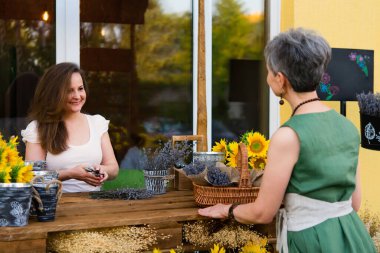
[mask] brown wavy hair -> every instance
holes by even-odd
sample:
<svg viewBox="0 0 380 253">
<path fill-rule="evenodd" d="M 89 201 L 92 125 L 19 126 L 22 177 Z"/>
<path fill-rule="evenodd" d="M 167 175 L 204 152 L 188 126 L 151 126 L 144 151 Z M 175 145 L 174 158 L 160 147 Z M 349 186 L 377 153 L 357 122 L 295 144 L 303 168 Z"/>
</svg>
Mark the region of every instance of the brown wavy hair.
<svg viewBox="0 0 380 253">
<path fill-rule="evenodd" d="M 36 89 L 33 102 L 30 109 L 29 118 L 37 121 L 38 135 L 42 148 L 53 154 L 58 154 L 68 149 L 67 141 L 68 135 L 63 119 L 65 106 L 67 102 L 72 74 L 77 72 L 81 75 L 86 93 L 88 93 L 88 88 L 85 80 L 83 71 L 74 63 L 59 63 L 46 70 L 39 82 Z"/>
</svg>

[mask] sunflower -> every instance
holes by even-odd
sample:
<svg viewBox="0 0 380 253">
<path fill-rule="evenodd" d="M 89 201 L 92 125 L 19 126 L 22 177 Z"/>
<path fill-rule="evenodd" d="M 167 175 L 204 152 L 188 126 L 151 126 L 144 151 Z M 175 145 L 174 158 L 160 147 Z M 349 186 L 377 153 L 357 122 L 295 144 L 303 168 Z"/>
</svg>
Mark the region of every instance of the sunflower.
<svg viewBox="0 0 380 253">
<path fill-rule="evenodd" d="M 25 166 L 22 157 L 21 158 L 17 149 L 18 141 L 18 137 L 10 137 L 9 141 L 7 142 L 4 140 L 2 135 L 0 133 L 0 182 L 5 183 L 29 183 L 33 177 L 32 166 Z"/>
<path fill-rule="evenodd" d="M 237 158 L 239 146 L 238 146 L 239 144 L 237 142 L 233 141 L 234 142 L 230 142 L 227 146 L 227 149 L 229 154 L 227 158 L 227 166 L 235 168 L 237 167 Z"/>
<path fill-rule="evenodd" d="M 18 140 L 18 136 L 14 136 L 10 137 L 10 139 L 8 143 L 8 147 L 9 146 L 14 149 L 16 149 L 17 145 L 18 145 L 18 141 L 16 140 Z"/>
<path fill-rule="evenodd" d="M 253 168 L 259 170 L 264 170 L 266 165 L 267 159 L 266 157 L 262 156 L 254 156 L 249 159 L 249 164 L 250 168 Z"/>
<path fill-rule="evenodd" d="M 3 150 L 7 145 L 7 144 L 4 140 L 2 135 L 0 132 L 0 150 Z"/>
<path fill-rule="evenodd" d="M 257 132 L 251 133 L 253 132 L 249 132 L 246 138 L 246 142 L 248 151 L 248 156 L 265 156 L 267 152 L 269 143 L 269 140 L 265 140 L 267 139 L 261 134 Z"/>
<path fill-rule="evenodd" d="M 32 165 L 27 165 L 29 166 L 22 166 L 19 171 L 18 174 L 16 182 L 25 182 L 29 183 L 32 179 L 33 178 L 33 174 Z"/>
<path fill-rule="evenodd" d="M 226 160 L 228 156 L 228 152 L 227 143 L 225 139 L 221 139 L 220 142 L 215 142 L 215 144 L 212 149 L 213 152 L 224 152 L 225 154 L 225 156 Z"/>
<path fill-rule="evenodd" d="M 22 158 L 18 156 L 20 155 L 15 147 L 7 146 L 2 150 L 1 155 L 0 166 L 4 166 L 7 164 L 12 165 L 19 164 L 22 160 Z"/>
<path fill-rule="evenodd" d="M 225 251 L 224 247 L 220 247 L 218 244 L 214 244 L 214 247 L 211 249 L 210 250 L 211 253 L 225 253 Z"/>
<path fill-rule="evenodd" d="M 241 249 L 240 253 L 267 253 L 268 251 L 266 250 L 267 240 L 266 238 L 262 238 L 259 243 L 249 242 L 243 247 Z"/>
<path fill-rule="evenodd" d="M 11 167 L 9 166 L 5 167 L 0 167 L 0 183 L 10 183 L 11 181 L 11 175 L 10 177 Z"/>
</svg>

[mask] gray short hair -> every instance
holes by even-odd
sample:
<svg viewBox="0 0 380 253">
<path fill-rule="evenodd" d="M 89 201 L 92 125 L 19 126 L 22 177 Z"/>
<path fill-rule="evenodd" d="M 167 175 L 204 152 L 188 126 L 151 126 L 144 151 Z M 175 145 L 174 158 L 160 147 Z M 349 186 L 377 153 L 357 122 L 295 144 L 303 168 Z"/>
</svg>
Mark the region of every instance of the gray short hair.
<svg viewBox="0 0 380 253">
<path fill-rule="evenodd" d="M 266 62 L 270 70 L 275 73 L 282 72 L 288 79 L 293 88 L 297 92 L 307 92 L 316 90 L 323 74 L 326 70 L 328 64 L 331 58 L 331 48 L 326 40 L 315 32 L 301 28 L 297 28 L 281 33 L 268 43 L 264 51 Z"/>
</svg>

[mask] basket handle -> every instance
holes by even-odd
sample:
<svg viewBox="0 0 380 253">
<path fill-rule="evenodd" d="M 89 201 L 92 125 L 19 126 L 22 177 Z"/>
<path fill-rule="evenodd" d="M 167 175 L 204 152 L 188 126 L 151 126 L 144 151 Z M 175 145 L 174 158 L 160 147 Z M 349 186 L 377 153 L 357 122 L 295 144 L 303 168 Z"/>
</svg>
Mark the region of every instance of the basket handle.
<svg viewBox="0 0 380 253">
<path fill-rule="evenodd" d="M 203 135 L 180 135 L 174 136 L 176 135 L 172 136 L 172 140 L 173 148 L 176 142 L 185 141 L 198 141 L 197 146 L 197 150 L 200 151 L 206 151 L 202 149 L 204 148 L 203 147 L 204 137 Z"/>
<path fill-rule="evenodd" d="M 247 188 L 252 186 L 252 183 L 250 179 L 250 173 L 248 167 L 248 154 L 246 145 L 243 143 L 239 143 L 238 149 L 239 147 L 238 153 L 237 166 L 240 172 L 240 176 L 239 187 L 242 188 Z"/>
</svg>

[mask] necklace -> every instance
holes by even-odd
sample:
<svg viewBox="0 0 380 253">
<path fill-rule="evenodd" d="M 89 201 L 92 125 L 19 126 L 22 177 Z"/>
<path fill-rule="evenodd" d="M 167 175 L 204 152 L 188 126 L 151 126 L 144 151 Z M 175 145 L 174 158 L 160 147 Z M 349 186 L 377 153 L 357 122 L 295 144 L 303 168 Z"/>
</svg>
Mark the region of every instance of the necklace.
<svg viewBox="0 0 380 253">
<path fill-rule="evenodd" d="M 295 113 L 299 108 L 300 107 L 305 104 L 308 103 L 315 101 L 319 101 L 321 99 L 319 98 L 311 98 L 313 99 L 306 100 L 300 103 L 295 107 L 291 116 L 293 116 Z"/>
</svg>

